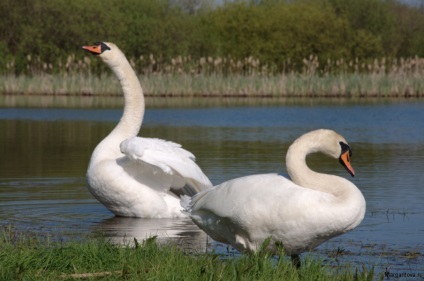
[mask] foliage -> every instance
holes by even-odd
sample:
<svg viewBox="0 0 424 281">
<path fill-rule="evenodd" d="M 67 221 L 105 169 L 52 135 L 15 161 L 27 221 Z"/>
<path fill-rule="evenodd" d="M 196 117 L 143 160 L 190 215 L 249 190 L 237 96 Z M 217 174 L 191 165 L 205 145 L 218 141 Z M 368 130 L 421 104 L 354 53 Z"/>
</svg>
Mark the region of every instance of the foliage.
<svg viewBox="0 0 424 281">
<path fill-rule="evenodd" d="M 273 4 L 254 5 L 243 2 L 239 2 L 221 7 L 210 13 L 211 25 L 215 23 L 215 28 L 220 35 L 220 56 L 231 56 L 237 59 L 252 57 L 256 58 L 268 65 L 277 67 L 280 72 L 288 61 L 298 66 L 302 65 L 302 60 L 310 55 L 319 55 L 320 59 L 325 60 L 332 56 L 337 57 L 346 57 L 348 47 L 345 38 L 347 23 L 344 19 L 338 18 L 330 9 L 324 8 L 317 4 L 309 3 L 288 4 L 284 2 Z"/>
<path fill-rule="evenodd" d="M 112 41 L 118 44 L 130 58 L 137 59 L 143 58 L 146 64 L 152 64 L 151 56 L 155 58 L 153 72 L 164 63 L 168 63 L 177 56 L 189 57 L 193 59 L 223 57 L 236 61 L 252 58 L 260 61 L 261 66 L 274 73 L 296 71 L 303 68 L 303 59 L 312 56 L 317 57 L 321 65 L 329 59 L 359 60 L 367 63 L 377 58 L 387 57 L 392 58 L 424 56 L 424 13 L 422 7 L 408 6 L 394 0 L 360 0 L 356 1 L 342 0 L 299 0 L 225 1 L 215 7 L 212 0 L 130 0 L 126 1 L 114 0 L 107 1 L 95 0 L 90 1 L 76 0 L 1 0 L 0 5 L 0 74 L 32 74 L 39 72 L 53 73 L 66 68 L 68 57 L 73 56 L 78 60 L 83 60 L 84 54 L 79 50 L 80 46 L 96 41 Z M 94 60 L 90 67 L 98 73 L 104 71 L 104 65 Z M 249 74 L 245 68 L 239 74 Z"/>
</svg>

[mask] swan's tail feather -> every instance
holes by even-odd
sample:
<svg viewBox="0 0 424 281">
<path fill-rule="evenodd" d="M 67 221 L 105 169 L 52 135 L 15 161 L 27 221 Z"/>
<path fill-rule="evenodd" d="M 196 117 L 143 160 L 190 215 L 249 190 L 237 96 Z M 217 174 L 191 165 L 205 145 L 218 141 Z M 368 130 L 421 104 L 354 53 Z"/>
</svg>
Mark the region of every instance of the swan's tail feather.
<svg viewBox="0 0 424 281">
<path fill-rule="evenodd" d="M 207 189 L 200 192 L 191 197 L 187 195 L 181 195 L 180 198 L 180 204 L 184 209 L 183 213 L 187 214 L 191 216 L 191 213 L 197 202 L 203 198 L 211 189 Z"/>
<path fill-rule="evenodd" d="M 182 212 L 183 213 L 187 215 L 190 215 L 191 207 L 192 207 L 191 202 L 192 197 L 191 197 L 187 195 L 184 195 L 180 196 L 180 204 L 183 209 Z"/>
<path fill-rule="evenodd" d="M 188 192 L 191 192 L 185 194 L 192 196 L 202 191 L 212 188 L 213 186 L 209 179 L 208 180 L 207 176 L 202 173 L 200 175 L 200 172 L 197 179 L 196 179 L 188 177 L 184 177 L 187 183 L 187 189 L 192 189 Z"/>
</svg>

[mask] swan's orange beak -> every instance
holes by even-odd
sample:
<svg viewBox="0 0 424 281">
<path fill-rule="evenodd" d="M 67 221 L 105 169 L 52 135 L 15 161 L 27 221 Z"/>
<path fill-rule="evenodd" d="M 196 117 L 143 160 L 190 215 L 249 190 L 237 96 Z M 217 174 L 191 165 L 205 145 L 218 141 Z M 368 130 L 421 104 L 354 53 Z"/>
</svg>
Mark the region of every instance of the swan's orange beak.
<svg viewBox="0 0 424 281">
<path fill-rule="evenodd" d="M 353 168 L 350 163 L 350 154 L 351 154 L 350 150 L 347 150 L 341 154 L 339 160 L 340 162 L 351 175 L 353 177 L 355 174 L 355 172 Z"/>
<path fill-rule="evenodd" d="M 87 50 L 93 54 L 99 55 L 100 53 L 101 55 L 102 50 L 101 45 L 95 45 L 91 46 L 82 46 L 83 49 Z"/>
</svg>

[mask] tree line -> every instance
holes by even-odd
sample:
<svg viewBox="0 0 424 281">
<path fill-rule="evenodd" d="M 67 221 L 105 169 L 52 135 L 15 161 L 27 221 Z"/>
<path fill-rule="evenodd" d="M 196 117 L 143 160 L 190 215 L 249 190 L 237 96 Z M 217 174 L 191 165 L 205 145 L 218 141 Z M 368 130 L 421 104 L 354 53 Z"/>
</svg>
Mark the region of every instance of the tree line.
<svg viewBox="0 0 424 281">
<path fill-rule="evenodd" d="M 114 41 L 131 58 L 154 58 L 155 64 L 166 63 L 180 56 L 198 61 L 204 58 L 231 58 L 238 60 L 253 58 L 264 67 L 275 72 L 294 71 L 304 66 L 305 58 L 315 58 L 324 66 L 329 60 L 360 61 L 370 61 L 380 58 L 388 59 L 424 56 L 424 8 L 405 4 L 394 0 L 287 0 L 226 1 L 218 5 L 210 0 L 90 0 L 1 0 L 0 5 L 0 73 L 30 74 L 35 68 L 54 73 L 59 68 L 65 68 L 69 59 L 81 59 L 88 54 L 80 50 L 81 45 L 90 44 L 94 41 Z M 102 69 L 99 63 L 93 62 L 92 68 Z"/>
</svg>

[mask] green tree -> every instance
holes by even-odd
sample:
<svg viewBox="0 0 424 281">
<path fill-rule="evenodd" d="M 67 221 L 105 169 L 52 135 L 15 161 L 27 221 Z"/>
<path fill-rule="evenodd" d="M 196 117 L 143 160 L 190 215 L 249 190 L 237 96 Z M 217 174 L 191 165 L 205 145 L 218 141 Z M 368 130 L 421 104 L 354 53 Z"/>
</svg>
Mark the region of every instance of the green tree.
<svg viewBox="0 0 424 281">
<path fill-rule="evenodd" d="M 417 55 L 424 56 L 424 8 L 408 6 L 395 0 L 266 0 L 225 1 L 222 5 L 214 6 L 210 0 L 112 0 L 108 1 L 96 0 L 1 0 L 0 5 L 0 72 L 31 73 L 38 71 L 54 71 L 72 55 L 76 55 L 76 61 L 88 55 L 79 50 L 80 46 L 95 41 L 111 41 L 117 43 L 125 52 L 129 58 L 139 58 L 143 56 L 147 61 L 151 54 L 158 65 L 179 56 L 184 56 L 197 60 L 203 57 L 219 57 L 243 60 L 249 57 L 258 58 L 263 66 L 280 71 L 289 65 L 298 69 L 303 65 L 302 60 L 310 55 L 317 56 L 320 62 L 342 58 L 346 60 L 358 59 L 368 60 L 380 57 L 405 57 Z M 97 60 L 93 60 L 90 67 L 95 70 L 103 70 L 105 66 Z"/>
</svg>

